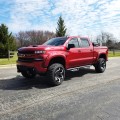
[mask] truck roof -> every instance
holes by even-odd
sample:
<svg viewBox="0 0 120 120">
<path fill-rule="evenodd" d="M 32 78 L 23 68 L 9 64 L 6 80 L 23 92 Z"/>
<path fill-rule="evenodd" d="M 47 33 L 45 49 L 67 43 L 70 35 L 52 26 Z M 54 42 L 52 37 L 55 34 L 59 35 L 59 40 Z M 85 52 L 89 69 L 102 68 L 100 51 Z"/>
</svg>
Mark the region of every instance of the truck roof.
<svg viewBox="0 0 120 120">
<path fill-rule="evenodd" d="M 67 36 L 70 38 L 79 37 L 77 38 L 88 39 L 90 38 L 83 36 Z"/>
<path fill-rule="evenodd" d="M 56 37 L 59 38 L 75 38 L 75 37 L 83 39 L 88 39 L 89 41 L 89 38 L 84 36 L 66 36 L 62 37 Z"/>
</svg>

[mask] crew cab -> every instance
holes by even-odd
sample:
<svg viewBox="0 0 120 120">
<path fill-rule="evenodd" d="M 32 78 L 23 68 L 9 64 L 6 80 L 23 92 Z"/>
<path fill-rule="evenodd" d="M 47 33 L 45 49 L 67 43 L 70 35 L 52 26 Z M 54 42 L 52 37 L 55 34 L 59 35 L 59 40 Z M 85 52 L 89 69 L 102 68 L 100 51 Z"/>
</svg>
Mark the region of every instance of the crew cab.
<svg viewBox="0 0 120 120">
<path fill-rule="evenodd" d="M 36 76 L 36 74 L 45 75 L 46 75 L 52 85 L 56 86 L 61 84 L 65 78 L 65 74 L 66 70 L 77 69 L 82 66 L 91 65 L 93 65 L 95 68 L 96 72 L 101 73 L 105 71 L 106 67 L 106 62 L 108 59 L 108 48 L 105 46 L 99 46 L 96 44 L 92 43 L 89 39 L 90 38 L 84 37 L 75 36 L 71 36 L 69 37 L 59 37 L 53 38 L 45 42 L 44 44 L 40 45 L 31 45 L 27 47 L 23 47 L 18 49 L 18 50 L 17 71 L 22 73 L 21 74 L 25 77 L 28 78 L 32 78 Z"/>
</svg>

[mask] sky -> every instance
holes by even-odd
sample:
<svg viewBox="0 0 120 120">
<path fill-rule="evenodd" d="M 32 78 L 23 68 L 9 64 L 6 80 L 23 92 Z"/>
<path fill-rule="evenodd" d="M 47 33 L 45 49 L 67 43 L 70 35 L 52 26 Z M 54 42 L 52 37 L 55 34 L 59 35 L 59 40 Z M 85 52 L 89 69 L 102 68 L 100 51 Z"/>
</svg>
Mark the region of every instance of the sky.
<svg viewBox="0 0 120 120">
<path fill-rule="evenodd" d="M 120 0 L 0 0 L 0 24 L 3 23 L 7 25 L 9 29 L 10 32 L 16 33 L 20 31 L 33 30 L 47 30 L 55 32 L 55 31 L 57 27 L 57 22 L 60 15 L 61 15 L 64 20 L 65 24 L 67 28 L 67 35 L 75 35 L 88 36 L 93 37 L 98 35 L 102 31 L 113 33 L 116 38 L 120 39 Z"/>
</svg>

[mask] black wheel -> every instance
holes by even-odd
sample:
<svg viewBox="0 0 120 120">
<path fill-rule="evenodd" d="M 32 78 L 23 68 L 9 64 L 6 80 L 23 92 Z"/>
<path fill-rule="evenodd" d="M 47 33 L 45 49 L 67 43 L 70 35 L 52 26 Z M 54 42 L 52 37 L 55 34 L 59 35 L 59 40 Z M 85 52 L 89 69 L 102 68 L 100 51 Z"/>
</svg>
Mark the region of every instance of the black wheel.
<svg viewBox="0 0 120 120">
<path fill-rule="evenodd" d="M 24 71 L 20 73 L 26 78 L 32 78 L 36 76 L 36 73 L 31 71 Z"/>
<path fill-rule="evenodd" d="M 98 62 L 94 65 L 96 72 L 101 73 L 103 73 L 105 71 L 106 67 L 106 60 L 103 58 L 99 58 Z"/>
<path fill-rule="evenodd" d="M 65 75 L 65 70 L 63 66 L 64 65 L 62 65 L 58 63 L 53 63 L 55 64 L 50 65 L 48 69 L 47 75 L 49 80 L 49 83 L 54 86 L 58 86 L 59 85 L 64 81 Z"/>
</svg>

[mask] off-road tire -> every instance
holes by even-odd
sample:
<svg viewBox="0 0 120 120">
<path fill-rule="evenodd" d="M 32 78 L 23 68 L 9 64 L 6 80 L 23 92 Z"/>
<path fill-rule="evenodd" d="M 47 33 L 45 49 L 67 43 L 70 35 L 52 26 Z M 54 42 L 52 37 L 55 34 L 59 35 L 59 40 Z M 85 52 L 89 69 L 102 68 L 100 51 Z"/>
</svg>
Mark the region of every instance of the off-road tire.
<svg viewBox="0 0 120 120">
<path fill-rule="evenodd" d="M 103 58 L 99 58 L 97 62 L 94 66 L 97 73 L 103 73 L 105 71 L 106 67 L 106 60 Z"/>
<path fill-rule="evenodd" d="M 62 64 L 56 63 L 53 64 L 48 67 L 47 75 L 48 81 L 50 84 L 50 85 L 54 86 L 58 86 L 59 85 L 64 81 L 65 75 L 65 69 Z"/>
</svg>

